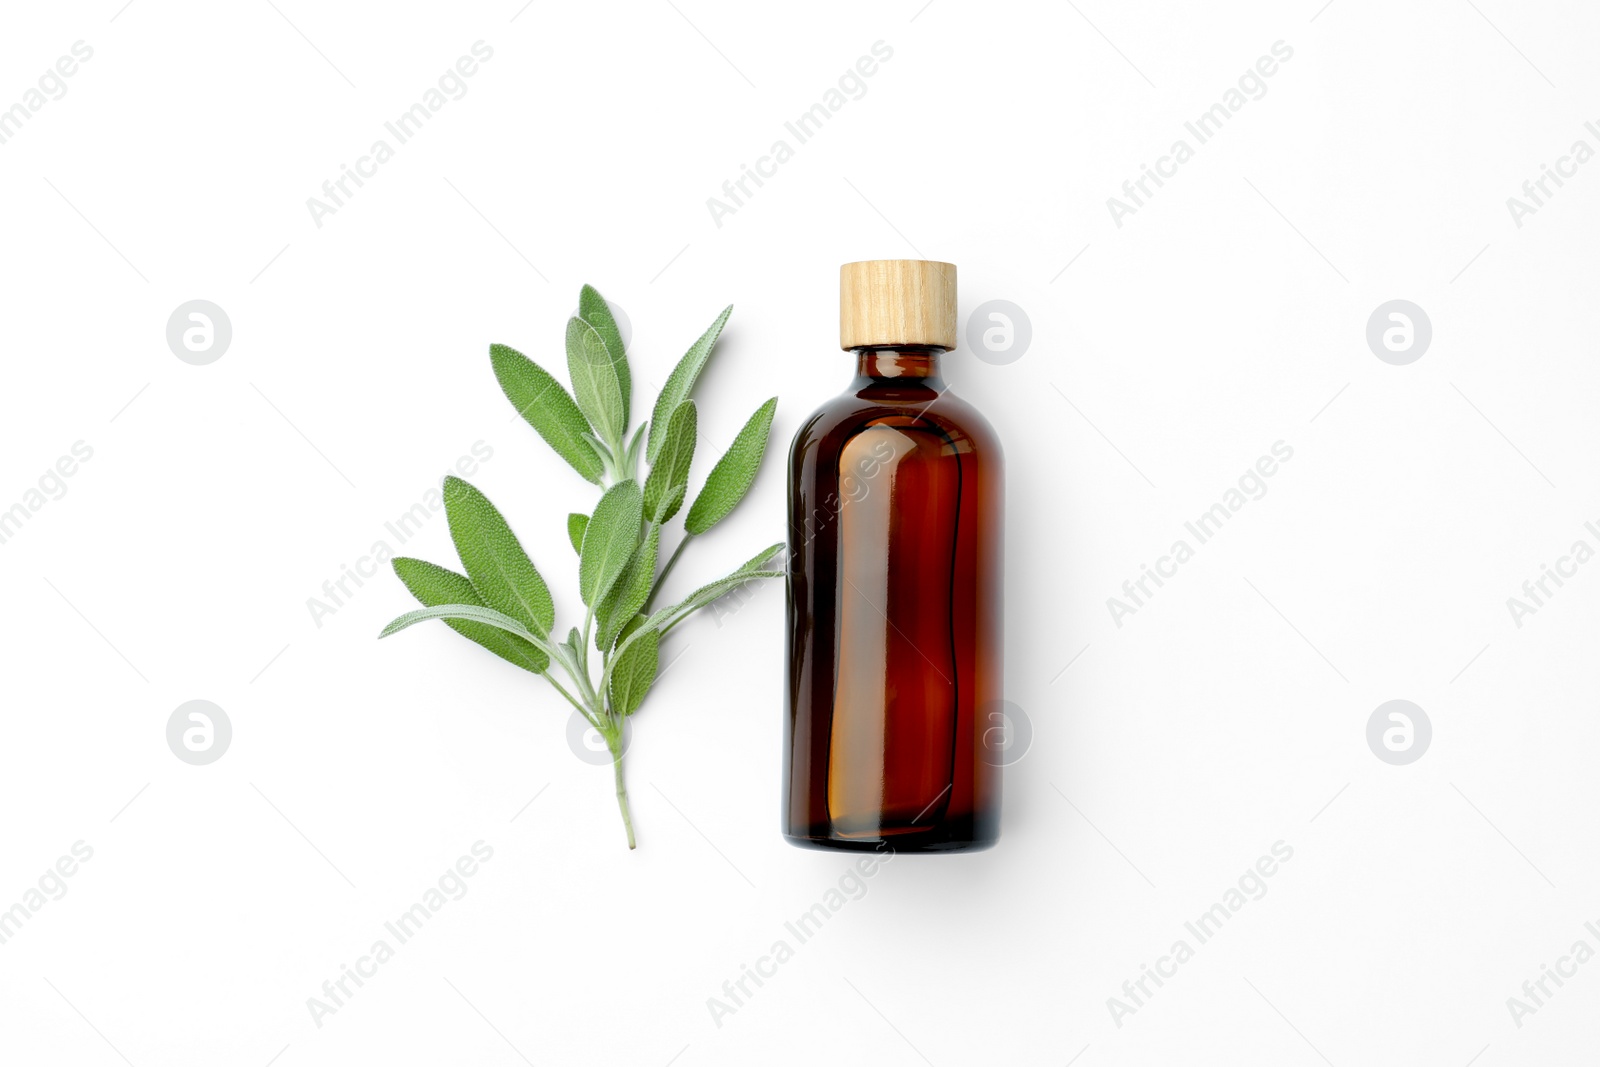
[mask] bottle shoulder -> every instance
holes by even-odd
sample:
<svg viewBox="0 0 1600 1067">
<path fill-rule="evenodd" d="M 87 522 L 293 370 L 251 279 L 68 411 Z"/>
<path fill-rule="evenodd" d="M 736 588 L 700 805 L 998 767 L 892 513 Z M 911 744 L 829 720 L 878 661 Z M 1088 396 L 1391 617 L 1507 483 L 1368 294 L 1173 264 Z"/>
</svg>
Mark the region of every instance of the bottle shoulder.
<svg viewBox="0 0 1600 1067">
<path fill-rule="evenodd" d="M 937 391 L 924 388 L 870 388 L 848 391 L 823 403 L 802 422 L 794 437 L 790 455 L 797 458 L 807 450 L 829 447 L 836 450 L 857 432 L 873 425 L 917 424 L 938 429 L 954 441 L 963 442 L 964 448 L 999 460 L 1001 447 L 998 435 L 989 420 L 968 402 L 947 387 Z"/>
</svg>

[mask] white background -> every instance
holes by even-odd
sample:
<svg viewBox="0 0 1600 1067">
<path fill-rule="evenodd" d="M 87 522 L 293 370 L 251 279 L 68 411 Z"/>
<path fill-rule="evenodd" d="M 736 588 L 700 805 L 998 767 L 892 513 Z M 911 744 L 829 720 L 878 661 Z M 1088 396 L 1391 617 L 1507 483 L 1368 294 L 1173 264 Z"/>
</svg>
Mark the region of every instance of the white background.
<svg viewBox="0 0 1600 1067">
<path fill-rule="evenodd" d="M 1597 160 L 1517 227 L 1505 203 L 1600 119 L 1600 12 L 1576 3 L 988 3 L 756 5 L 717 2 L 369 4 L 103 0 L 12 8 L 0 39 L 0 107 L 12 105 L 79 39 L 94 55 L 0 150 L 4 375 L 0 508 L 11 507 L 80 439 L 94 455 L 0 550 L 2 908 L 17 902 L 80 839 L 94 855 L 0 952 L 0 1062 L 23 1064 L 975 1064 L 1572 1064 L 1593 1056 L 1600 963 L 1587 963 L 1518 1028 L 1505 1001 L 1600 922 L 1595 644 L 1600 564 L 1588 564 L 1518 628 L 1505 603 L 1596 521 Z M 1002 842 L 982 855 L 895 859 L 719 1027 L 706 1006 L 848 870 L 850 857 L 790 849 L 778 835 L 783 593 L 769 584 L 732 618 L 697 617 L 664 654 L 681 656 L 638 715 L 628 771 L 641 847 L 625 850 L 608 774 L 568 750 L 565 705 L 542 683 L 433 624 L 380 643 L 376 631 L 413 602 L 382 572 L 316 626 L 307 605 L 479 440 L 494 450 L 474 479 L 506 512 L 572 621 L 576 572 L 563 518 L 595 495 L 513 414 L 489 373 L 486 345 L 503 341 L 560 371 L 563 323 L 590 281 L 632 318 L 636 394 L 649 401 L 680 353 L 728 301 L 736 312 L 701 387 L 703 445 L 692 485 L 761 399 L 781 396 L 772 448 L 754 493 L 673 575 L 684 590 L 784 534 L 781 452 L 806 412 L 843 388 L 852 368 L 836 344 L 837 265 L 849 259 L 922 256 L 959 264 L 962 313 L 998 298 L 1027 310 L 1033 344 L 1009 366 L 949 356 L 949 380 L 996 423 L 1008 458 L 1007 694 L 1032 720 L 1033 746 L 1007 774 Z M 319 1028 L 306 1003 L 480 839 L 495 850 L 468 888 Z M 1213 541 L 1119 628 L 1105 604 L 1280 439 L 1295 453 Z M 305 206 L 480 39 L 495 50 L 466 88 L 319 229 Z M 1281 39 L 1294 57 L 1120 229 L 1105 205 Z M 894 53 L 830 122 L 719 228 L 705 205 L 880 40 Z M 1219 934 L 1119 1027 L 1107 1005 L 1280 839 L 1294 854 Z M 193 768 L 167 750 L 167 717 L 195 697 L 223 706 L 235 733 L 221 761 Z M 180 363 L 163 336 L 172 309 L 201 297 L 227 310 L 234 341 L 211 366 Z M 1368 315 L 1395 297 L 1424 307 L 1435 335 L 1420 361 L 1392 367 L 1366 347 Z M 1408 767 L 1380 762 L 1364 739 L 1372 709 L 1398 697 L 1427 710 L 1433 745 Z M 443 517 L 403 551 L 454 565 Z"/>
</svg>

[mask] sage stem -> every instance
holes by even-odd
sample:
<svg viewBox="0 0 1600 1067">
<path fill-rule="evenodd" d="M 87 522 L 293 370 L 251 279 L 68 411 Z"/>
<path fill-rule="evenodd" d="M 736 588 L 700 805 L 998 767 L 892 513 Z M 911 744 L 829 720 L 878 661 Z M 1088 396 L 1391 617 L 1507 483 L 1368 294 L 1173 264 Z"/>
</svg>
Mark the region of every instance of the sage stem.
<svg viewBox="0 0 1600 1067">
<path fill-rule="evenodd" d="M 622 733 L 620 728 L 608 735 L 607 740 L 613 755 L 613 761 L 617 800 L 626 831 L 628 846 L 630 850 L 636 849 L 636 844 L 624 778 L 621 743 Z"/>
</svg>

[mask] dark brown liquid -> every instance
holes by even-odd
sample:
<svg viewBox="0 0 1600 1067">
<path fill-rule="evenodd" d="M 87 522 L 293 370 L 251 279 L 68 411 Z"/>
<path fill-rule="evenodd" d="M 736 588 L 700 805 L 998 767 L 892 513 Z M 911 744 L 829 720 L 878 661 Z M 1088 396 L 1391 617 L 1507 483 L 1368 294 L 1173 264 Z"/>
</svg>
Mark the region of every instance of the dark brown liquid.
<svg viewBox="0 0 1600 1067">
<path fill-rule="evenodd" d="M 938 375 L 939 349 L 859 349 L 857 376 L 849 391 L 812 415 L 796 434 L 790 457 L 790 560 L 784 832 L 794 843 L 813 847 L 874 848 L 886 842 L 898 852 L 985 848 L 998 837 L 1000 787 L 996 753 L 984 748 L 984 711 L 997 709 L 1002 696 L 1001 617 L 1003 478 L 999 443 L 981 415 L 946 391 Z"/>
</svg>

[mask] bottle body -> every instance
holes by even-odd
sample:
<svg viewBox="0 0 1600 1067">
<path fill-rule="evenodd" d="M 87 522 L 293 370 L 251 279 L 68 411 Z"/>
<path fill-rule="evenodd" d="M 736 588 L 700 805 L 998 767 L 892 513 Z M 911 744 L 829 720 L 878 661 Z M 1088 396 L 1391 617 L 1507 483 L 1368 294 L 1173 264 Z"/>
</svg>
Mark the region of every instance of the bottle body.
<svg viewBox="0 0 1600 1067">
<path fill-rule="evenodd" d="M 787 720 L 784 753 L 784 834 L 796 845 L 827 848 L 947 851 L 988 847 L 999 837 L 1000 773 L 996 749 L 983 744 L 1002 702 L 1003 462 L 997 438 L 980 414 L 945 389 L 938 375 L 939 348 L 902 346 L 858 349 L 856 378 L 847 392 L 814 413 L 797 432 L 790 454 Z"/>
</svg>

